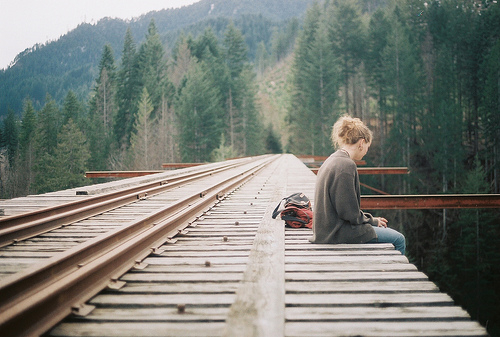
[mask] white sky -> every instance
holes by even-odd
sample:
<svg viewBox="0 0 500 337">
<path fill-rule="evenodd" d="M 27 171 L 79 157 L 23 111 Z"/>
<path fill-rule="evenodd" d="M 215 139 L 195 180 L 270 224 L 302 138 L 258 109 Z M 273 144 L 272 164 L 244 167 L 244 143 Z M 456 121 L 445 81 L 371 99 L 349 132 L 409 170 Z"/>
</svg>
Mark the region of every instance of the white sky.
<svg viewBox="0 0 500 337">
<path fill-rule="evenodd" d="M 201 0 L 0 0 L 0 69 L 5 69 L 14 59 L 17 54 L 38 43 L 42 44 L 50 40 L 55 40 L 75 28 L 82 22 L 95 23 L 102 18 L 107 17 L 126 19 L 137 17 L 153 10 L 159 10 L 167 8 L 176 8 L 192 4 Z"/>
</svg>

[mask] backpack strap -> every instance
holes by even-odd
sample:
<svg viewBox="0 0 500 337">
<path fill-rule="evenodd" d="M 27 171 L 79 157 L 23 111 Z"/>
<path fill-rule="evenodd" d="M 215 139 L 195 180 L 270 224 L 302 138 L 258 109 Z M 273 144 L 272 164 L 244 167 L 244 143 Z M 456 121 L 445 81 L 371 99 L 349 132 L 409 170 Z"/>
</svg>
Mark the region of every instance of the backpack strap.
<svg viewBox="0 0 500 337">
<path fill-rule="evenodd" d="M 274 219 L 285 209 L 284 205 L 286 201 L 287 198 L 283 198 L 278 205 L 277 205 L 272 214 L 272 218 Z"/>
</svg>

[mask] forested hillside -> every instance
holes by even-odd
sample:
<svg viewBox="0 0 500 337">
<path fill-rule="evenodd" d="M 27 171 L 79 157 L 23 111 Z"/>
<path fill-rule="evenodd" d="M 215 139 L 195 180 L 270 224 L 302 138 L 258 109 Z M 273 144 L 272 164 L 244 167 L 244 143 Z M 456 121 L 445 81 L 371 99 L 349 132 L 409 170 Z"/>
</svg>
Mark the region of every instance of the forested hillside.
<svg viewBox="0 0 500 337">
<path fill-rule="evenodd" d="M 291 96 L 288 118 L 291 138 L 287 149 L 293 153 L 327 155 L 332 151 L 328 137 L 333 123 L 341 114 L 348 113 L 361 118 L 371 126 L 376 136 L 366 159 L 369 166 L 401 166 L 411 168 L 409 177 L 393 177 L 361 178 L 363 182 L 392 194 L 481 193 L 499 193 L 500 117 L 500 7 L 497 1 L 436 0 L 432 1 L 406 0 L 388 2 L 387 6 L 367 15 L 352 1 L 330 1 L 314 4 L 308 11 L 298 38 L 291 71 Z M 409 247 L 409 257 L 458 302 L 467 308 L 473 317 L 486 324 L 492 336 L 500 336 L 500 253 L 499 210 L 479 210 L 407 211 L 378 211 L 374 213 L 390 217 L 390 222 L 405 233 Z M 372 193 L 367 189 L 361 193 Z"/>
<path fill-rule="evenodd" d="M 364 120 L 374 132 L 374 140 L 366 159 L 368 166 L 401 166 L 410 168 L 409 176 L 362 177 L 362 182 L 392 194 L 500 193 L 500 6 L 496 0 L 330 0 L 313 2 L 306 10 L 305 1 L 239 1 L 198 2 L 191 12 L 166 12 L 181 23 L 171 30 L 163 30 L 174 18 L 160 18 L 154 13 L 129 23 L 113 20 L 95 25 L 84 25 L 59 40 L 75 47 L 59 56 L 54 42 L 22 56 L 12 68 L 2 73 L 0 86 L 7 77 L 11 86 L 29 85 L 37 89 L 16 97 L 9 91 L 19 108 L 12 107 L 4 117 L 0 131 L 0 197 L 10 197 L 78 186 L 87 183 L 82 176 L 86 170 L 117 169 L 159 169 L 162 162 L 220 160 L 230 157 L 285 151 L 297 154 L 329 155 L 333 150 L 329 137 L 332 124 L 341 115 L 347 113 Z M 389 224 L 406 234 L 409 259 L 423 270 L 474 317 L 487 326 L 492 336 L 500 336 L 500 253 L 499 210 L 466 210 L 377 211 L 372 213 L 389 218 Z M 105 26 L 120 33 L 119 43 L 103 33 L 88 43 L 100 44 L 98 54 L 86 54 L 82 44 L 93 30 Z M 30 76 L 38 55 L 52 55 L 54 61 L 38 67 L 45 77 Z M 290 10 L 291 3 L 297 4 L 296 10 L 279 17 L 269 15 L 278 5 Z M 10 78 L 16 72 L 28 72 L 21 84 Z M 199 10 L 203 20 L 189 20 L 179 14 L 196 16 Z M 253 11 L 233 16 L 251 2 Z M 220 7 L 229 11 L 223 16 L 211 16 Z"/>
<path fill-rule="evenodd" d="M 37 110 L 45 104 L 45 96 L 48 92 L 56 102 L 61 103 L 70 89 L 82 100 L 86 100 L 98 73 L 99 58 L 105 44 L 109 44 L 114 51 L 116 60 L 120 60 L 125 33 L 128 27 L 136 43 L 142 43 L 145 38 L 150 20 L 154 20 L 163 45 L 167 52 L 171 51 L 180 32 L 191 33 L 195 36 L 202 34 L 206 27 L 211 27 L 217 37 L 221 38 L 231 19 L 243 34 L 248 47 L 248 56 L 253 60 L 259 43 L 264 43 L 267 49 L 271 49 L 273 31 L 283 26 L 289 19 L 301 17 L 312 0 L 202 0 L 192 5 L 176 9 L 151 12 L 128 22 L 118 19 L 103 19 L 95 24 L 83 23 L 56 41 L 36 45 L 20 53 L 8 69 L 0 70 L 0 119 L 7 114 L 8 109 L 12 109 L 19 114 L 22 109 L 22 101 L 29 96 Z"/>
</svg>

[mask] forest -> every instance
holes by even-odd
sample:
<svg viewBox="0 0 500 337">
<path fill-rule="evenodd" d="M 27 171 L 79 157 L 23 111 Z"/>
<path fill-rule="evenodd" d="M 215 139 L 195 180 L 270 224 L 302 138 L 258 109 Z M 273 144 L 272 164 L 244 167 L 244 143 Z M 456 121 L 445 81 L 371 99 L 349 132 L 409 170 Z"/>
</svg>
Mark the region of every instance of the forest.
<svg viewBox="0 0 500 337">
<path fill-rule="evenodd" d="M 210 25 L 196 34 L 187 31 L 176 35 L 172 48 L 167 49 L 154 20 L 150 20 L 144 40 L 137 45 L 129 27 L 125 32 L 119 59 L 109 44 L 104 45 L 90 94 L 84 99 L 70 89 L 60 105 L 49 93 L 39 109 L 30 97 L 23 100 L 21 111 L 10 110 L 0 126 L 0 197 L 7 198 L 80 186 L 87 183 L 83 175 L 86 170 L 114 170 L 159 169 L 162 162 L 205 162 L 240 156 L 282 152 L 327 156 L 334 150 L 329 139 L 332 123 L 345 113 L 363 119 L 374 132 L 374 141 L 366 158 L 367 166 L 401 166 L 410 168 L 409 176 L 362 177 L 362 182 L 392 194 L 500 193 L 500 5 L 494 0 L 398 0 L 376 1 L 354 0 L 327 0 L 310 4 L 304 17 L 287 20 L 285 25 L 261 35 L 270 39 L 259 43 L 249 38 L 249 31 L 237 26 L 230 20 L 213 20 L 223 26 Z M 409 259 L 487 328 L 491 336 L 500 336 L 500 230 L 498 209 L 373 211 L 375 215 L 388 217 L 390 225 L 403 232 L 407 239 Z M 263 79 L 276 72 L 284 72 L 285 81 L 273 82 L 281 96 L 268 96 L 283 112 L 279 121 L 269 117 L 262 98 Z M 366 188 L 362 194 L 374 193 Z"/>
<path fill-rule="evenodd" d="M 341 115 L 347 113 L 359 117 L 370 125 L 376 136 L 366 159 L 368 166 L 407 166 L 412 172 L 406 177 L 381 177 L 361 180 L 391 194 L 499 193 L 500 116 L 500 8 L 497 1 L 444 0 L 426 1 L 413 0 L 393 1 L 371 13 L 363 12 L 351 1 L 332 1 L 314 4 L 307 12 L 295 47 L 290 84 L 290 105 L 287 116 L 290 138 L 287 148 L 290 152 L 325 155 L 332 152 L 328 138 L 333 122 Z M 475 209 L 471 210 L 379 211 L 373 213 L 385 216 L 405 234 L 409 247 L 409 258 L 459 304 L 465 307 L 473 317 L 486 325 L 491 336 L 500 336 L 500 232 L 498 210 Z"/>
</svg>

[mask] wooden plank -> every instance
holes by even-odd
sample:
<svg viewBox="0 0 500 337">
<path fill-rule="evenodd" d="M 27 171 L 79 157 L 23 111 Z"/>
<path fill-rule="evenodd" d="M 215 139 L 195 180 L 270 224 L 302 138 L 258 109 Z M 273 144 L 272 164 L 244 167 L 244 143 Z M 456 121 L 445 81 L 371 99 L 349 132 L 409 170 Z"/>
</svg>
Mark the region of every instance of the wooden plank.
<svg viewBox="0 0 500 337">
<path fill-rule="evenodd" d="M 248 257 L 250 253 L 249 251 L 239 250 L 231 250 L 222 251 L 212 250 L 204 254 L 207 258 L 218 257 L 224 257 L 228 258 L 239 257 Z M 168 251 L 168 257 L 163 257 L 164 260 L 182 259 L 183 260 L 185 258 L 200 257 L 200 251 Z M 154 261 L 159 264 L 161 264 L 160 258 L 156 258 Z"/>
<path fill-rule="evenodd" d="M 218 293 L 200 294 L 168 294 L 168 296 L 160 296 L 157 294 L 131 294 L 123 293 L 119 296 L 115 296 L 111 294 L 101 294 L 90 301 L 91 305 L 106 306 L 114 305 L 127 306 L 162 307 L 169 306 L 176 306 L 179 304 L 185 304 L 187 307 L 192 306 L 196 307 L 215 306 L 230 306 L 233 302 L 235 298 L 235 294 L 222 294 Z"/>
<path fill-rule="evenodd" d="M 95 337 L 134 337 L 141 336 L 158 337 L 183 336 L 187 337 L 192 336 L 220 336 L 225 324 L 221 322 L 215 322 L 211 323 L 205 322 L 190 322 L 187 324 L 184 322 L 135 322 L 127 324 L 120 322 L 107 322 L 105 323 L 99 322 L 97 323 L 88 323 L 84 325 L 77 323 L 64 323 L 59 325 L 50 332 L 51 336 Z"/>
<path fill-rule="evenodd" d="M 132 294 L 142 294 L 146 293 L 157 294 L 200 294 L 211 293 L 215 294 L 224 293 L 235 293 L 238 286 L 238 282 L 184 282 L 176 283 L 172 282 L 168 283 L 162 283 L 148 282 L 148 280 L 144 280 L 143 282 L 131 282 L 126 284 L 120 291 L 120 292 Z"/>
<path fill-rule="evenodd" d="M 285 332 L 286 336 L 292 337 L 297 336 L 307 336 L 311 337 L 320 336 L 370 336 L 374 337 L 403 336 L 470 336 L 487 336 L 485 330 L 476 322 L 470 322 L 462 321 L 450 323 L 446 321 L 440 322 L 426 322 L 422 324 L 414 322 L 399 322 L 371 321 L 367 322 L 359 321 L 353 322 L 317 322 L 306 324 L 298 322 L 291 322 L 286 324 Z"/>
<path fill-rule="evenodd" d="M 126 282 L 138 282 L 143 281 L 147 279 L 151 282 L 200 282 L 204 281 L 211 282 L 239 282 L 241 279 L 241 273 L 211 273 L 209 277 L 206 273 L 148 273 L 147 276 L 140 273 L 128 273 L 120 279 Z"/>
<path fill-rule="evenodd" d="M 362 256 L 356 255 L 352 256 L 348 255 L 340 256 L 313 257 L 307 256 L 286 256 L 285 259 L 286 263 L 318 264 L 325 264 L 348 263 L 378 263 L 376 262 L 385 263 L 407 263 L 408 259 L 402 255 L 389 255 L 382 258 L 376 255 L 372 256 Z"/>
<path fill-rule="evenodd" d="M 218 241 L 211 244 L 207 242 L 207 244 L 202 246 L 198 245 L 185 245 L 181 246 L 165 245 L 160 248 L 163 249 L 170 254 L 170 252 L 189 252 L 187 251 L 194 252 L 196 251 L 201 252 L 208 252 L 208 254 L 213 251 L 250 251 L 251 247 L 251 243 L 247 244 L 231 244 L 228 242 L 223 243 Z"/>
<path fill-rule="evenodd" d="M 287 256 L 297 256 L 318 257 L 345 256 L 349 255 L 354 256 L 379 256 L 382 260 L 385 256 L 394 255 L 401 255 L 401 253 L 393 249 L 391 250 L 311 250 L 305 249 L 301 251 L 293 251 L 287 250 L 285 254 Z"/>
<path fill-rule="evenodd" d="M 375 250 L 380 252 L 383 250 L 389 250 L 393 251 L 395 247 L 391 244 L 348 244 L 312 244 L 308 242 L 304 235 L 300 236 L 291 234 L 288 234 L 288 228 L 287 231 L 287 235 L 285 240 L 287 253 L 290 251 L 298 250 L 317 251 L 315 250 L 338 251 L 362 251 Z M 310 232 L 306 234 L 309 236 Z"/>
<path fill-rule="evenodd" d="M 141 271 L 146 274 L 149 273 L 208 273 L 243 273 L 245 269 L 245 264 L 220 265 L 213 263 L 211 259 L 208 257 L 203 265 L 185 265 L 179 264 L 172 268 L 172 266 L 152 265 L 148 265 L 147 268 Z M 211 263 L 207 268 L 206 262 Z"/>
<path fill-rule="evenodd" d="M 209 257 L 208 253 L 207 256 L 200 257 L 186 258 L 180 260 L 178 259 L 165 259 L 154 257 L 147 258 L 144 262 L 146 263 L 153 264 L 172 265 L 170 266 L 179 265 L 204 265 L 206 261 Z M 213 257 L 209 260 L 214 264 L 226 264 L 230 265 L 237 264 L 246 264 L 248 260 L 248 257 L 235 257 L 231 258 L 219 257 Z"/>
<path fill-rule="evenodd" d="M 284 312 L 285 294 L 284 285 L 285 281 L 284 272 L 284 229 L 280 220 L 272 219 L 271 215 L 275 207 L 283 197 L 284 191 L 282 180 L 286 175 L 287 164 L 282 163 L 279 169 L 273 177 L 273 183 L 275 187 L 256 235 L 247 267 L 243 276 L 243 281 L 237 291 L 237 296 L 228 315 L 223 336 L 284 336 Z"/>
<path fill-rule="evenodd" d="M 364 293 L 368 292 L 377 293 L 390 293 L 413 292 L 417 293 L 434 292 L 439 292 L 439 288 L 432 282 L 428 281 L 414 281 L 410 282 L 406 281 L 394 281 L 390 280 L 385 282 L 373 281 L 339 281 L 335 282 L 327 281 L 312 281 L 308 282 L 296 281 L 288 281 L 285 286 L 287 293 Z"/>
<path fill-rule="evenodd" d="M 357 307 L 344 307 L 290 307 L 286 308 L 286 317 L 287 321 L 312 321 L 317 322 L 334 321 L 344 321 L 359 322 L 364 320 L 373 321 L 449 321 L 454 321 L 458 320 L 465 321 L 471 321 L 468 313 L 458 306 L 416 306 L 394 307 L 365 307 L 361 308 Z"/>
<path fill-rule="evenodd" d="M 311 293 L 299 293 L 297 294 L 286 294 L 286 300 L 287 306 L 324 306 L 328 307 L 333 306 L 383 307 L 396 306 L 445 306 L 454 304 L 453 300 L 447 294 L 441 293 Z M 363 308 L 359 308 L 359 318 L 364 317 Z"/>
<path fill-rule="evenodd" d="M 184 324 L 190 324 L 195 321 L 206 322 L 224 322 L 230 307 L 205 307 L 201 308 L 188 306 L 183 313 L 179 313 L 177 307 L 142 308 L 122 308 L 118 307 L 104 308 L 97 308 L 88 316 L 77 319 L 84 322 L 88 320 L 99 322 L 113 321 L 116 322 L 163 322 L 167 321 L 174 322 L 187 322 Z"/>
<path fill-rule="evenodd" d="M 288 272 L 286 274 L 286 279 L 296 281 L 302 280 L 303 281 L 326 281 L 371 281 L 375 280 L 382 281 L 398 280 L 405 281 L 425 281 L 429 279 L 424 273 L 418 272 L 382 272 L 345 271 L 341 272 L 318 272 L 310 273 Z"/>
<path fill-rule="evenodd" d="M 318 272 L 353 271 L 365 271 L 369 272 L 378 271 L 382 272 L 387 271 L 417 271 L 416 265 L 400 263 L 396 264 L 385 263 L 361 264 L 363 263 L 341 264 L 335 264 L 331 265 L 325 264 L 296 264 L 288 263 L 285 267 L 286 272 Z"/>
</svg>

